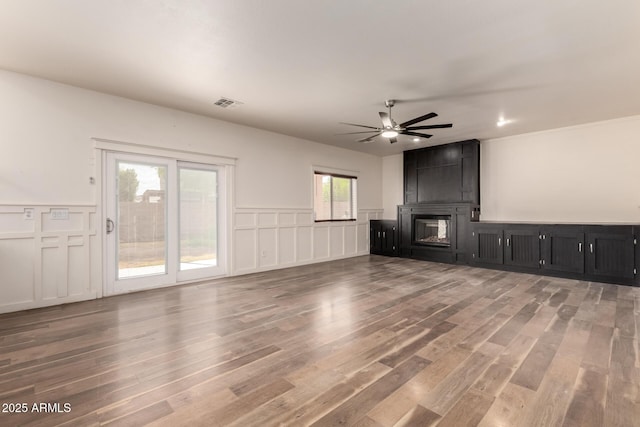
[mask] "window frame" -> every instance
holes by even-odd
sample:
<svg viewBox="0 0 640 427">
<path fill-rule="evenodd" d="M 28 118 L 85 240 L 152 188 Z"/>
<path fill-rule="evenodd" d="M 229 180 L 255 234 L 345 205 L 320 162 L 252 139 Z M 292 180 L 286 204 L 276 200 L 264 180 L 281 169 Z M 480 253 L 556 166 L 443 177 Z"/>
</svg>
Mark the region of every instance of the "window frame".
<svg viewBox="0 0 640 427">
<path fill-rule="evenodd" d="M 349 175 L 342 173 L 338 173 L 314 169 L 313 174 L 314 201 L 313 206 L 313 215 L 314 223 L 329 222 L 353 222 L 357 221 L 357 200 L 354 199 L 353 191 L 354 181 L 357 182 L 358 177 L 354 175 Z M 320 220 L 316 219 L 315 188 L 316 175 L 326 176 L 330 176 L 330 195 L 329 199 L 330 203 L 330 212 L 333 217 L 333 206 L 334 202 L 333 193 L 333 177 L 338 178 L 349 179 L 349 196 L 350 210 L 352 214 L 352 218 L 330 219 L 322 219 Z M 357 199 L 357 193 L 355 198 Z"/>
</svg>

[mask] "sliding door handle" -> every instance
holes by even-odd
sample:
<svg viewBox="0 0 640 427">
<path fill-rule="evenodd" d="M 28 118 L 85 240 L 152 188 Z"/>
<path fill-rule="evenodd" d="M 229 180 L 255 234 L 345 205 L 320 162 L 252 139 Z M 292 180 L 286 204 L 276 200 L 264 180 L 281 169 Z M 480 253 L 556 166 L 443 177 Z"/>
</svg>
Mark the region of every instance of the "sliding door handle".
<svg viewBox="0 0 640 427">
<path fill-rule="evenodd" d="M 107 234 L 111 234 L 114 230 L 115 229 L 115 225 L 113 221 L 109 218 L 107 218 L 106 223 L 106 232 Z"/>
<path fill-rule="evenodd" d="M 579 242 L 578 248 L 580 253 L 581 251 L 582 253 L 582 242 Z"/>
</svg>

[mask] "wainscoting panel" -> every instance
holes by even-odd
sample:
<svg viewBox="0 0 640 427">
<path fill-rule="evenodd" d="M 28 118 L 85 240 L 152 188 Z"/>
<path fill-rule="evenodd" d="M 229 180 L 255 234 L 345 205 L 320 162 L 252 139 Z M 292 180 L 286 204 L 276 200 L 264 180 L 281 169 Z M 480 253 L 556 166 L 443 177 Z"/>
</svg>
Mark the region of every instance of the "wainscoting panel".
<svg viewBox="0 0 640 427">
<path fill-rule="evenodd" d="M 329 258 L 329 226 L 324 225 L 322 226 L 315 226 L 313 229 L 313 255 L 315 260 L 325 260 Z"/>
<path fill-rule="evenodd" d="M 298 226 L 295 231 L 296 237 L 296 249 L 295 258 L 294 262 L 303 263 L 310 263 L 313 259 L 313 251 L 312 247 L 313 241 L 313 226 Z"/>
<path fill-rule="evenodd" d="M 278 264 L 283 265 L 291 265 L 295 263 L 296 257 L 296 231 L 295 227 L 283 227 L 278 230 Z"/>
<path fill-rule="evenodd" d="M 0 238 L 0 271 L 2 271 L 2 286 L 0 286 L 0 300 L 3 306 L 13 304 L 27 304 L 35 300 L 35 292 L 33 284 L 35 273 L 35 255 L 36 253 L 33 239 L 4 239 Z"/>
<path fill-rule="evenodd" d="M 258 235 L 259 257 L 259 266 L 262 268 L 272 267 L 277 265 L 277 228 L 258 228 Z"/>
<path fill-rule="evenodd" d="M 42 205 L 31 206 L 11 205 L 0 205 L 0 270 L 2 274 L 2 286 L 0 286 L 0 313 L 47 306 L 95 298 L 101 294 L 101 271 L 98 247 L 99 243 L 96 231 L 96 206 L 64 206 Z"/>
<path fill-rule="evenodd" d="M 330 255 L 333 258 L 339 257 L 344 255 L 344 230 L 346 226 L 341 227 L 330 227 L 329 237 Z"/>
<path fill-rule="evenodd" d="M 357 231 L 358 229 L 356 225 L 350 225 L 344 227 L 344 236 L 343 240 L 344 244 L 344 250 L 343 254 L 346 256 L 357 256 Z"/>
<path fill-rule="evenodd" d="M 312 209 L 298 209 L 236 208 L 234 212 L 234 229 L 235 259 L 232 274 L 243 274 L 361 255 L 369 254 L 369 220 L 382 218 L 383 209 L 360 209 L 355 222 L 328 222 L 314 223 Z"/>
<path fill-rule="evenodd" d="M 257 242 L 256 236 L 257 232 L 257 228 L 251 228 L 249 229 L 239 229 L 235 230 L 235 236 L 234 243 L 235 251 L 234 255 L 235 263 L 235 268 L 238 270 L 255 270 L 258 266 L 256 262 Z"/>
<path fill-rule="evenodd" d="M 369 239 L 370 235 L 369 231 L 370 227 L 368 223 L 366 224 L 357 224 L 357 253 L 368 252 L 370 247 Z"/>
</svg>

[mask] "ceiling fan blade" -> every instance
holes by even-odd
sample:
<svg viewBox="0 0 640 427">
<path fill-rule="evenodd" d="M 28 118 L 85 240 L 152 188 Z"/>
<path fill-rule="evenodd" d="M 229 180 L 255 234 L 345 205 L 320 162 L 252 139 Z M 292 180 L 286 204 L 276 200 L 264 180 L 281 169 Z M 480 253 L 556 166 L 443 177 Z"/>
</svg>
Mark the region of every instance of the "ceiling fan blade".
<svg viewBox="0 0 640 427">
<path fill-rule="evenodd" d="M 394 138 L 389 138 L 389 142 L 391 143 L 395 143 L 397 142 L 397 138 L 393 137 Z"/>
<path fill-rule="evenodd" d="M 364 125 L 350 123 L 344 122 L 340 122 L 340 124 L 342 124 L 347 125 L 360 127 L 373 129 L 377 130 L 381 130 L 377 127 Z"/>
<path fill-rule="evenodd" d="M 429 134 L 425 134 L 414 132 L 404 130 L 406 131 L 400 131 L 401 134 L 419 137 L 428 138 L 432 137 L 433 136 Z"/>
<path fill-rule="evenodd" d="M 378 130 L 372 130 L 368 131 L 364 131 L 354 132 L 342 133 L 334 134 L 335 136 L 344 135 L 360 134 L 369 133 L 377 133 L 380 131 Z"/>
<path fill-rule="evenodd" d="M 372 142 L 373 139 L 379 135 L 377 134 L 368 137 L 357 140 L 356 142 L 361 142 L 363 143 Z"/>
<path fill-rule="evenodd" d="M 384 112 L 379 112 L 380 117 L 385 128 L 389 128 L 393 127 L 393 124 L 390 117 L 388 113 Z"/>
<path fill-rule="evenodd" d="M 410 130 L 415 130 L 430 129 L 449 128 L 453 127 L 453 125 L 451 124 L 440 124 L 436 125 L 429 125 L 412 127 L 408 127 L 405 129 Z"/>
<path fill-rule="evenodd" d="M 404 128 L 405 127 L 410 126 L 413 124 L 418 123 L 423 121 L 437 116 L 437 114 L 433 112 L 428 114 L 427 114 L 413 119 L 406 122 L 400 124 L 399 126 Z"/>
</svg>

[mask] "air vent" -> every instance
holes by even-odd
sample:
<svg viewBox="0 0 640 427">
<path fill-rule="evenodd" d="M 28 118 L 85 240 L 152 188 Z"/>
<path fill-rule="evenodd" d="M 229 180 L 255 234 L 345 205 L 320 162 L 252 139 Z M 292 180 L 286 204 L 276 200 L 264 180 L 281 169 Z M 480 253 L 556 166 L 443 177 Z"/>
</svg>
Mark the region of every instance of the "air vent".
<svg viewBox="0 0 640 427">
<path fill-rule="evenodd" d="M 229 109 L 234 108 L 238 106 L 243 104 L 243 103 L 226 97 L 222 97 L 213 104 L 222 108 Z"/>
</svg>

